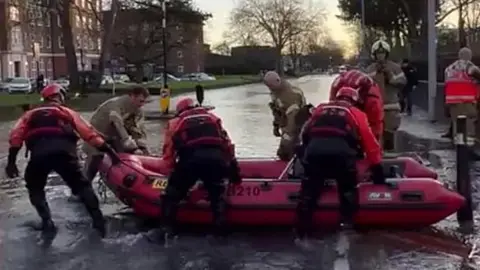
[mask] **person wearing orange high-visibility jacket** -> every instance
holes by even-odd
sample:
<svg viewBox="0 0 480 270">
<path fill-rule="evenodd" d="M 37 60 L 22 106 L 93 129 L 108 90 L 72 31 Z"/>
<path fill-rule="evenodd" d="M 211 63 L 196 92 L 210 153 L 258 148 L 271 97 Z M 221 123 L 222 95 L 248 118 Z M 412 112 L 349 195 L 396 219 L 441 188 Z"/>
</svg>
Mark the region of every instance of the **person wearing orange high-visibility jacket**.
<svg viewBox="0 0 480 270">
<path fill-rule="evenodd" d="M 479 88 L 476 80 L 480 80 L 480 70 L 476 65 L 471 62 L 472 54 L 470 49 L 465 47 L 460 49 L 458 55 L 460 58 L 445 69 L 445 85 L 444 89 L 445 93 L 445 103 L 449 110 L 453 126 L 452 134 L 454 139 L 457 132 L 456 119 L 459 115 L 465 115 L 467 118 L 467 134 L 469 143 L 473 143 L 475 135 L 475 122 L 477 115 L 476 105 L 479 93 L 478 92 Z"/>
</svg>

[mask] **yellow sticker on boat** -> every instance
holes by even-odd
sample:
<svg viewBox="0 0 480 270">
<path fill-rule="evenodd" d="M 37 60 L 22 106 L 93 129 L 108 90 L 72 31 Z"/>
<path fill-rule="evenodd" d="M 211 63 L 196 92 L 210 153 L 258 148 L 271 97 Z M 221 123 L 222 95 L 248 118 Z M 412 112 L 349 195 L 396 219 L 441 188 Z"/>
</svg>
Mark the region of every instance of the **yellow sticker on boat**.
<svg viewBox="0 0 480 270">
<path fill-rule="evenodd" d="M 166 180 L 168 179 L 160 178 L 159 179 L 155 179 L 152 184 L 152 188 L 154 189 L 158 189 L 162 190 L 166 189 L 168 181 Z"/>
</svg>

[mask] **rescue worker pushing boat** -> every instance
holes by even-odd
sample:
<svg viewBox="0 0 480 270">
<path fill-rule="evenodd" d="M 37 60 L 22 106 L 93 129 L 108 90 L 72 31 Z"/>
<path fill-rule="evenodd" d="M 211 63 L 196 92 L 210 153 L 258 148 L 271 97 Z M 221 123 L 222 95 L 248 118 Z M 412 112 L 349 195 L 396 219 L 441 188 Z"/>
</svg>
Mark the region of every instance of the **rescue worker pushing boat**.
<svg viewBox="0 0 480 270">
<path fill-rule="evenodd" d="M 9 178 L 17 177 L 19 173 L 16 163 L 16 157 L 24 142 L 30 154 L 30 159 L 26 168 L 24 176 L 29 195 L 30 201 L 38 213 L 42 221 L 38 228 L 47 232 L 55 232 L 56 230 L 46 198 L 44 189 L 47 181 L 48 175 L 51 171 L 57 172 L 67 184 L 73 192 L 79 196 L 93 220 L 93 226 L 103 237 L 106 233 L 104 217 L 99 207 L 99 202 L 89 182 L 85 179 L 80 166 L 77 154 L 77 146 L 78 136 L 100 151 L 115 155 L 114 151 L 106 143 L 100 134 L 81 118 L 79 114 L 63 105 L 66 93 L 62 86 L 53 84 L 46 87 L 40 92 L 46 104 L 25 112 L 12 129 L 10 135 L 10 145 L 6 173 Z"/>
<path fill-rule="evenodd" d="M 378 142 L 381 143 L 382 136 L 383 134 L 384 120 L 383 101 L 380 88 L 367 74 L 357 70 L 350 70 L 335 79 L 331 87 L 329 100 L 332 101 L 336 100 L 337 92 L 343 87 L 350 87 L 358 90 L 359 96 L 359 100 L 357 103 L 356 107 L 362 110 L 367 116 L 370 127 Z"/>
<path fill-rule="evenodd" d="M 127 152 L 148 155 L 149 153 L 147 146 L 145 129 L 144 124 L 144 116 L 142 108 L 149 96 L 148 90 L 142 87 L 135 87 L 127 95 L 111 98 L 100 105 L 93 114 L 90 122 L 92 126 L 105 136 L 114 149 L 119 152 Z M 85 166 L 85 170 L 88 180 L 92 181 L 98 172 L 98 168 L 103 158 L 103 153 L 85 143 L 83 149 L 87 156 Z"/>
<path fill-rule="evenodd" d="M 395 150 L 395 134 L 400 126 L 401 119 L 400 112 L 399 99 L 398 97 L 403 88 L 406 83 L 406 78 L 400 66 L 394 62 L 388 59 L 389 54 L 391 49 L 389 44 L 381 39 L 372 44 L 371 53 L 375 61 L 376 62 L 367 67 L 367 74 L 372 77 L 379 86 L 380 87 L 384 104 L 384 130 L 382 138 L 383 140 L 383 149 L 386 151 L 391 151 Z"/>
<path fill-rule="evenodd" d="M 325 104 L 321 104 L 315 108 L 310 118 L 303 128 L 301 136 L 302 144 L 298 150 L 298 155 L 304 165 L 306 177 L 301 182 L 300 198 L 297 208 L 298 223 L 297 232 L 299 240 L 303 239 L 311 232 L 313 214 L 316 209 L 318 199 L 327 179 L 336 179 L 340 206 L 341 223 L 346 227 L 353 225 L 355 213 L 358 207 L 357 177 L 356 162 L 364 153 L 371 166 L 372 179 L 375 184 L 385 184 L 385 179 L 381 163 L 382 157 L 381 148 L 370 129 L 366 115 L 359 109 L 355 107 L 359 100 L 359 95 L 356 89 L 348 87 L 341 87 L 337 93 L 336 100 Z"/>
<path fill-rule="evenodd" d="M 264 77 L 264 84 L 270 89 L 271 97 L 271 102 L 268 104 L 271 110 L 274 118 L 273 123 L 273 134 L 277 137 L 281 137 L 280 144 L 277 151 L 277 155 L 281 160 L 288 161 L 294 156 L 296 147 L 298 143 L 300 130 L 310 115 L 309 112 L 310 107 L 306 103 L 303 91 L 300 89 L 291 85 L 285 80 L 281 79 L 279 75 L 274 71 L 268 71 Z"/>
<path fill-rule="evenodd" d="M 463 48 L 458 52 L 459 59 L 445 69 L 445 102 L 448 107 L 453 126 L 452 131 L 452 138 L 455 138 L 457 131 L 456 120 L 459 115 L 465 115 L 467 118 L 467 130 L 468 142 L 472 144 L 474 143 L 475 133 L 475 121 L 477 117 L 477 99 L 479 95 L 479 89 L 477 83 L 480 79 L 480 70 L 476 65 L 471 62 L 472 54 L 471 50 L 467 48 Z"/>
<path fill-rule="evenodd" d="M 162 221 L 164 225 L 163 229 L 165 240 L 176 234 L 175 229 L 175 221 L 179 203 L 200 178 L 207 191 L 213 214 L 213 222 L 219 235 L 226 235 L 225 200 L 225 188 L 224 179 L 229 178 L 232 184 L 241 184 L 240 171 L 234 152 L 234 147 L 227 133 L 222 126 L 221 120 L 203 107 L 195 106 L 193 99 L 189 98 L 179 100 L 176 106 L 177 117 L 169 121 L 164 143 L 164 151 L 163 158 L 172 169 L 165 192 L 162 198 Z"/>
</svg>

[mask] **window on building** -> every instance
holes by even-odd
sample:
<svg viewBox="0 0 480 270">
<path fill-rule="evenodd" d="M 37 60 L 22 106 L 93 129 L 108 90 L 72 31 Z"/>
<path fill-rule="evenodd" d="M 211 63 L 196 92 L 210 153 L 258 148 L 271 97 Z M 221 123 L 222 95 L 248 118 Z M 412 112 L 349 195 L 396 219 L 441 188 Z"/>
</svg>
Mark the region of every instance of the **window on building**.
<svg viewBox="0 0 480 270">
<path fill-rule="evenodd" d="M 77 28 L 80 28 L 81 26 L 81 19 L 79 15 L 76 15 L 75 18 L 75 24 Z"/>
<path fill-rule="evenodd" d="M 64 47 L 63 36 L 59 36 L 61 37 L 58 37 L 58 44 L 59 48 L 63 49 Z"/>
<path fill-rule="evenodd" d="M 184 66 L 183 65 L 179 65 L 177 68 L 178 73 L 183 73 L 184 71 Z"/>
<path fill-rule="evenodd" d="M 35 19 L 36 23 L 35 24 L 39 26 L 43 26 L 44 24 L 45 19 L 44 18 L 44 12 L 42 8 L 38 7 L 35 10 Z"/>
<path fill-rule="evenodd" d="M 61 19 L 59 15 L 57 15 L 57 25 L 60 26 L 62 25 Z"/>
<path fill-rule="evenodd" d="M 184 39 L 184 38 L 181 34 L 178 38 L 177 42 L 179 43 L 183 43 Z"/>
<path fill-rule="evenodd" d="M 11 21 L 19 22 L 20 20 L 20 16 L 18 8 L 17 8 L 13 6 L 12 5 L 9 9 L 9 16 Z"/>
<path fill-rule="evenodd" d="M 52 42 L 51 37 L 49 36 L 45 36 L 45 47 L 49 49 L 51 48 Z"/>
<path fill-rule="evenodd" d="M 22 43 L 22 35 L 21 28 L 17 26 L 11 28 L 11 41 L 12 45 L 21 45 Z"/>
<path fill-rule="evenodd" d="M 96 3 L 96 8 L 97 12 L 101 11 L 101 6 L 102 0 L 97 0 L 95 1 Z"/>
<path fill-rule="evenodd" d="M 98 51 L 101 51 L 102 45 L 102 43 L 101 38 L 98 38 L 97 41 L 97 45 Z"/>
<path fill-rule="evenodd" d="M 181 51 L 177 51 L 177 58 L 182 59 L 183 57 L 183 52 Z"/>
<path fill-rule="evenodd" d="M 51 16 L 50 13 L 49 14 L 46 10 L 45 13 L 47 15 L 43 15 L 45 16 L 45 26 L 49 27 L 50 25 Z"/>
</svg>

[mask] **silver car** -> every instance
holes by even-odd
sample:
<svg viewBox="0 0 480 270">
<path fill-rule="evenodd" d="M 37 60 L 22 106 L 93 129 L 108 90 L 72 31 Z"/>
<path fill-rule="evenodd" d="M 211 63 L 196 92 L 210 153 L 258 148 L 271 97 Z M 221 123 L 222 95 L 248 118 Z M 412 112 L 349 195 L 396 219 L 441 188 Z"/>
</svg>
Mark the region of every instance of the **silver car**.
<svg viewBox="0 0 480 270">
<path fill-rule="evenodd" d="M 17 77 L 13 78 L 7 79 L 6 84 L 8 88 L 8 93 L 32 93 L 33 89 L 29 78 L 20 77 Z"/>
</svg>

